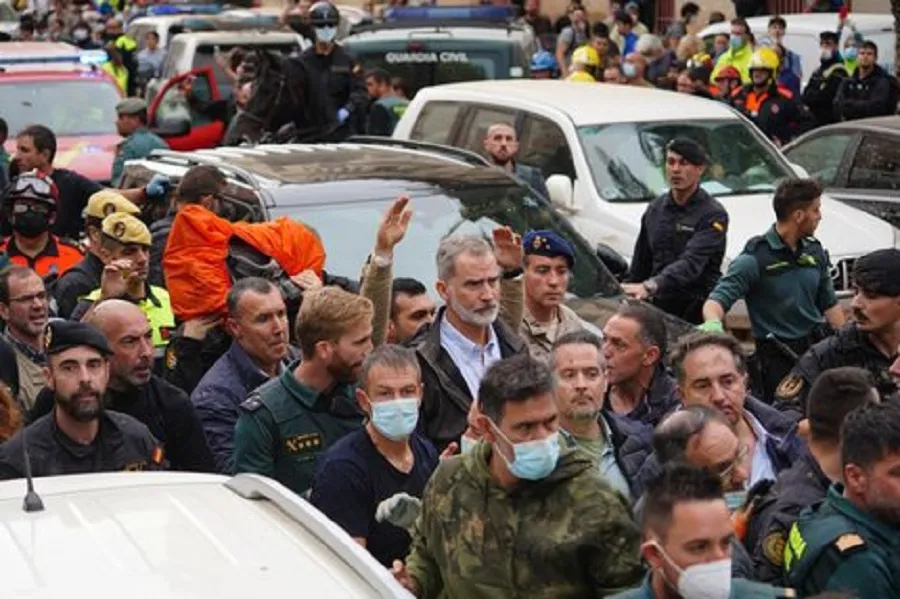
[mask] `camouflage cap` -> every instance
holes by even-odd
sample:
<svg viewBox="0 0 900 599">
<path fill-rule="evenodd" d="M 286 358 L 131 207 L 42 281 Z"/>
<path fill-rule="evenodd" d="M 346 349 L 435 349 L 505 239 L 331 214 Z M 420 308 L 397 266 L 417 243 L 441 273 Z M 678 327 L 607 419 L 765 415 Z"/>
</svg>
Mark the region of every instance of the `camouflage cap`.
<svg viewBox="0 0 900 599">
<path fill-rule="evenodd" d="M 140 98 L 134 97 L 130 97 L 122 100 L 116 104 L 116 113 L 122 115 L 135 115 L 147 111 L 148 107 L 147 102 Z"/>
<path fill-rule="evenodd" d="M 102 223 L 102 230 L 103 234 L 113 240 L 123 244 L 137 244 L 147 246 L 151 246 L 151 235 L 149 230 L 143 222 L 134 216 L 126 213 L 117 212 L 105 217 Z"/>
<path fill-rule="evenodd" d="M 85 208 L 82 213 L 83 218 L 93 217 L 101 220 L 113 213 L 123 213 L 135 215 L 140 214 L 140 209 L 133 203 L 119 193 L 111 189 L 104 189 L 91 195 Z"/>
</svg>

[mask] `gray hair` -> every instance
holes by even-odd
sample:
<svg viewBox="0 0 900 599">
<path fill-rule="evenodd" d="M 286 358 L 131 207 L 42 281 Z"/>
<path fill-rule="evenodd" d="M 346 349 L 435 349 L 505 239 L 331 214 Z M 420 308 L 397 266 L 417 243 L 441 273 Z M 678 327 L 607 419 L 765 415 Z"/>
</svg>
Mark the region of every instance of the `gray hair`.
<svg viewBox="0 0 900 599">
<path fill-rule="evenodd" d="M 413 349 L 393 344 L 385 344 L 376 348 L 366 356 L 361 367 L 360 382 L 364 389 L 368 382 L 369 373 L 373 368 L 382 367 L 397 370 L 411 369 L 415 372 L 417 380 L 421 383 L 421 371 L 416 354 Z"/>
<path fill-rule="evenodd" d="M 685 456 L 689 442 L 695 436 L 702 433 L 710 422 L 717 421 L 728 427 L 727 423 L 719 412 L 706 406 L 690 406 L 672 413 L 668 416 L 658 425 L 653 434 L 652 445 L 658 460 L 661 465 L 676 461 L 687 461 Z"/>
<path fill-rule="evenodd" d="M 647 33 L 649 34 L 644 34 L 639 37 L 636 45 L 636 49 L 638 53 L 645 57 L 650 56 L 657 56 L 665 51 L 664 45 L 658 36 Z"/>
<path fill-rule="evenodd" d="M 493 254 L 493 247 L 488 241 L 478 235 L 460 235 L 443 237 L 439 245 L 436 256 L 436 263 L 439 280 L 446 281 L 454 275 L 456 259 L 463 254 L 470 254 L 477 257 Z"/>
<path fill-rule="evenodd" d="M 262 295 L 267 295 L 278 288 L 270 281 L 259 277 L 247 277 L 237 281 L 231 288 L 226 297 L 226 305 L 229 313 L 233 318 L 236 314 L 241 300 L 247 292 L 253 292 Z"/>
</svg>

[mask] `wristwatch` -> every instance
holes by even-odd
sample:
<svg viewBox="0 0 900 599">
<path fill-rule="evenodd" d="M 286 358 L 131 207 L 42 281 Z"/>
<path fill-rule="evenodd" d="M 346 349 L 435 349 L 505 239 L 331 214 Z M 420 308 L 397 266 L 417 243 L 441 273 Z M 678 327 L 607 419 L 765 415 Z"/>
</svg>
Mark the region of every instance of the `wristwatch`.
<svg viewBox="0 0 900 599">
<path fill-rule="evenodd" d="M 381 268 L 386 268 L 392 265 L 392 256 L 381 255 L 373 251 L 370 256 L 372 261 L 376 267 Z"/>
<path fill-rule="evenodd" d="M 502 276 L 502 280 L 511 280 L 521 276 L 524 272 L 523 268 L 519 267 L 512 269 L 503 271 Z"/>
</svg>

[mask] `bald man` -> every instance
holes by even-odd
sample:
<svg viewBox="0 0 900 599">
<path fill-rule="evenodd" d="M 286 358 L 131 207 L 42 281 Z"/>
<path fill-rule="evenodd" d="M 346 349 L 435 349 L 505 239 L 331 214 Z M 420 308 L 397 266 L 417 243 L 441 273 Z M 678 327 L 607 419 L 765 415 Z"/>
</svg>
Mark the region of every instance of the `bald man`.
<svg viewBox="0 0 900 599">
<path fill-rule="evenodd" d="M 191 402 L 185 392 L 152 373 L 154 354 L 151 325 L 143 311 L 136 305 L 125 300 L 111 299 L 100 303 L 87 315 L 86 322 L 97 328 L 104 336 L 113 352 L 110 358 L 110 378 L 104 401 L 107 408 L 130 415 L 144 423 L 163 445 L 172 470 L 203 472 L 215 472 L 214 461 L 199 419 Z M 29 418 L 33 420 L 52 409 L 52 394 L 47 394 L 45 389 L 38 397 L 35 407 Z"/>
<path fill-rule="evenodd" d="M 549 199 L 549 195 L 544 178 L 539 168 L 522 164 L 516 161 L 519 150 L 517 135 L 512 125 L 507 123 L 497 123 L 489 127 L 483 141 L 484 149 L 488 158 L 496 166 L 528 185 L 540 194 Z"/>
</svg>

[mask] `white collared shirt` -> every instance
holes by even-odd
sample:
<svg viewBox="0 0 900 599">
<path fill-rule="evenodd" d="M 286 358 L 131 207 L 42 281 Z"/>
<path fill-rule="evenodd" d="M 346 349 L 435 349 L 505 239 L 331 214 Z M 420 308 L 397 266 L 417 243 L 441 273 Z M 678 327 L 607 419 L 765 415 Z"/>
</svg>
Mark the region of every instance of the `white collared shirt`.
<svg viewBox="0 0 900 599">
<path fill-rule="evenodd" d="M 444 315 L 440 323 L 440 337 L 441 347 L 446 351 L 457 367 L 467 384 L 472 397 L 477 398 L 481 381 L 488 367 L 502 358 L 497 337 L 493 327 L 488 327 L 489 335 L 487 343 L 483 346 L 476 344 L 465 337 L 452 325 Z"/>
<path fill-rule="evenodd" d="M 749 480 L 747 486 L 751 487 L 761 480 L 776 480 L 776 475 L 774 466 L 767 450 L 767 440 L 771 436 L 754 416 L 745 410 L 743 414 L 750 426 L 756 439 L 754 450 L 751 456 L 751 464 Z"/>
</svg>

